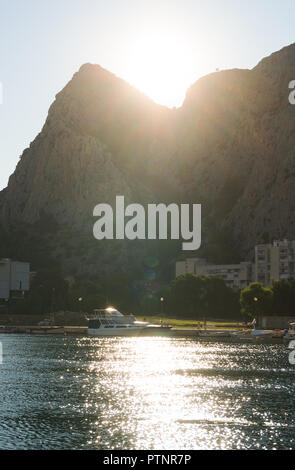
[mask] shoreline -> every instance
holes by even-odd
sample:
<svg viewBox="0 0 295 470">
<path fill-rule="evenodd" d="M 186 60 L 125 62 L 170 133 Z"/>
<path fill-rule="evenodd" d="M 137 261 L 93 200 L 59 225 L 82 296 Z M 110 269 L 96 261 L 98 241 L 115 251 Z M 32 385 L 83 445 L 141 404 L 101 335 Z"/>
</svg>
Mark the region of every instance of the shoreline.
<svg viewBox="0 0 295 470">
<path fill-rule="evenodd" d="M 256 343 L 260 342 L 267 343 L 285 343 L 285 339 L 283 337 L 275 336 L 256 337 L 246 334 L 245 337 L 237 336 L 238 337 L 231 336 L 232 333 L 236 333 L 237 329 L 218 329 L 220 330 L 213 329 L 201 330 L 190 328 L 173 328 L 169 330 L 163 329 L 164 330 L 158 329 L 153 333 L 147 335 L 143 334 L 134 337 L 144 338 L 149 337 L 184 338 L 189 338 L 204 341 L 214 341 L 218 340 L 225 341 L 230 340 L 235 342 L 238 341 L 244 341 L 248 343 Z M 56 325 L 46 326 L 39 326 L 33 325 L 29 326 L 25 325 L 10 325 L 0 329 L 0 334 L 16 334 L 53 336 L 51 335 L 66 336 L 88 336 L 88 327 L 82 326 L 60 326 Z"/>
</svg>

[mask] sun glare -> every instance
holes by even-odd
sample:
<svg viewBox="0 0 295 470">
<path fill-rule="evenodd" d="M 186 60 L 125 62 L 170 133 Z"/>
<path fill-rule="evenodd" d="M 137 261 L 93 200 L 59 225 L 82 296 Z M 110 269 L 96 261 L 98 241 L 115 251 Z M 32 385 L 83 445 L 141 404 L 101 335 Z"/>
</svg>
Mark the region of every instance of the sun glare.
<svg viewBox="0 0 295 470">
<path fill-rule="evenodd" d="M 124 64 L 125 74 L 124 78 L 130 83 L 142 91 L 156 102 L 171 107 L 181 105 L 184 99 L 186 91 L 196 78 L 197 73 L 196 68 L 196 61 L 188 39 L 175 34 L 153 34 L 143 35 L 136 39 L 131 48 Z"/>
</svg>

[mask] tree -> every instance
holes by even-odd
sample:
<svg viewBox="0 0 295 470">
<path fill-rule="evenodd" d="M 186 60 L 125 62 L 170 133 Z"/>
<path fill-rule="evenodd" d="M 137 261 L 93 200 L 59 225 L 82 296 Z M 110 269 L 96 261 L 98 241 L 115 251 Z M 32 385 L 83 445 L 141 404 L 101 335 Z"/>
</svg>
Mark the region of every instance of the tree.
<svg viewBox="0 0 295 470">
<path fill-rule="evenodd" d="M 228 287 L 223 278 L 216 276 L 205 277 L 191 274 L 187 274 L 178 277 L 175 281 L 172 282 L 170 295 L 167 303 L 173 312 L 179 314 L 193 318 L 199 319 L 208 318 L 236 318 L 240 316 L 239 294 Z"/>
<path fill-rule="evenodd" d="M 60 310 L 64 310 L 67 306 L 67 301 L 68 283 L 63 278 L 58 268 L 46 268 L 38 271 L 34 277 L 30 286 L 30 290 L 26 295 L 24 300 L 15 301 L 11 308 L 12 313 L 33 314 L 44 314 Z"/>
<path fill-rule="evenodd" d="M 173 306 L 173 313 L 180 314 L 187 317 L 200 318 L 204 315 L 204 311 L 206 307 L 206 287 L 205 278 L 202 276 L 197 276 L 192 274 L 180 275 L 176 280 L 172 281 L 171 290 L 171 302 Z"/>
<path fill-rule="evenodd" d="M 260 283 L 252 283 L 242 291 L 240 295 L 240 302 L 241 308 L 243 313 L 253 318 L 257 319 L 259 324 L 262 315 L 271 315 L 273 312 L 273 292 L 271 288 L 266 288 Z"/>
<path fill-rule="evenodd" d="M 295 279 L 282 279 L 273 282 L 273 288 L 272 286 L 273 294 L 273 307 L 275 314 L 282 315 L 293 315 L 295 311 Z"/>
<path fill-rule="evenodd" d="M 205 312 L 206 316 L 217 319 L 218 318 L 237 318 L 240 316 L 239 293 L 234 291 L 229 287 L 226 284 L 223 278 L 216 276 L 211 276 L 206 278 L 205 277 L 206 287 L 206 301 L 207 311 Z"/>
<path fill-rule="evenodd" d="M 103 290 L 100 284 L 91 281 L 81 280 L 77 280 L 70 288 L 68 294 L 68 306 L 69 310 L 73 311 L 92 312 L 93 309 L 107 306 L 105 305 L 105 295 Z"/>
</svg>

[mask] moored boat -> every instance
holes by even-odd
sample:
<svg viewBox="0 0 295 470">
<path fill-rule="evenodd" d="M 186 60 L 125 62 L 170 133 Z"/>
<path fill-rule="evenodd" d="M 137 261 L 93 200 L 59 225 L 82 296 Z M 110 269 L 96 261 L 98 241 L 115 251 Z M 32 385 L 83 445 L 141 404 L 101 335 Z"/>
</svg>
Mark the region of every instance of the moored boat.
<svg viewBox="0 0 295 470">
<path fill-rule="evenodd" d="M 252 330 L 251 332 L 251 336 L 254 338 L 258 339 L 259 338 L 272 337 L 274 333 L 274 331 L 272 330 Z"/>
<path fill-rule="evenodd" d="M 254 329 L 252 330 L 244 330 L 230 333 L 230 336 L 237 339 L 248 340 L 254 340 L 270 338 L 273 336 L 273 330 L 258 330 Z"/>
<path fill-rule="evenodd" d="M 88 315 L 87 318 L 89 320 L 88 329 L 88 336 L 137 336 L 144 333 L 146 329 L 152 326 L 150 323 L 137 321 L 135 317 L 132 314 L 128 315 L 124 315 L 116 309 L 112 307 L 101 309 L 95 309 L 92 315 Z"/>
<path fill-rule="evenodd" d="M 251 330 L 241 330 L 239 331 L 231 332 L 229 333 L 232 338 L 239 339 L 245 339 L 249 340 L 250 339 L 254 339 L 251 336 Z"/>
<path fill-rule="evenodd" d="M 284 340 L 290 341 L 295 340 L 295 322 L 293 322 L 289 324 L 289 329 L 285 331 L 284 336 L 283 335 Z"/>
</svg>

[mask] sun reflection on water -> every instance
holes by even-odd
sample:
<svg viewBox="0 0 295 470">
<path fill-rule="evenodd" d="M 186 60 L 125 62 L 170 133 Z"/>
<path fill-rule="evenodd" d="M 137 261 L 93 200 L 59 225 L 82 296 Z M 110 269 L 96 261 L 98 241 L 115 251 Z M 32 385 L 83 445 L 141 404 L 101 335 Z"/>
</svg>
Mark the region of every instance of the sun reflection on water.
<svg viewBox="0 0 295 470">
<path fill-rule="evenodd" d="M 282 346 L 249 345 L 226 343 L 206 343 L 189 340 L 166 338 L 77 338 L 27 337 L 7 338 L 6 350 L 10 352 L 11 361 L 4 364 L 0 371 L 4 399 L 0 407 L 0 416 L 2 427 L 0 431 L 0 448 L 30 448 L 123 449 L 232 449 L 295 448 L 294 383 L 295 371 L 288 363 L 288 356 Z"/>
<path fill-rule="evenodd" d="M 250 446 L 250 437 L 246 431 L 248 426 L 252 428 L 252 434 L 259 433 L 259 426 L 275 428 L 270 432 L 274 433 L 278 423 L 267 420 L 268 410 L 251 408 L 252 397 L 249 388 L 251 381 L 251 374 L 256 373 L 248 353 L 242 360 L 247 362 L 246 375 L 241 373 L 241 366 L 232 346 L 199 343 L 157 338 L 129 338 L 119 341 L 109 340 L 108 358 L 105 371 L 102 375 L 101 362 L 95 362 L 89 366 L 90 370 L 95 371 L 100 379 L 95 392 L 104 394 L 104 389 L 108 390 L 110 402 L 106 411 L 109 416 L 113 416 L 121 428 L 123 423 L 124 434 L 129 435 L 133 448 L 147 448 L 164 449 L 239 448 L 242 444 Z M 227 349 L 226 362 L 221 354 Z M 244 411 L 249 408 L 246 418 Z M 102 425 L 107 425 L 108 419 Z"/>
</svg>

